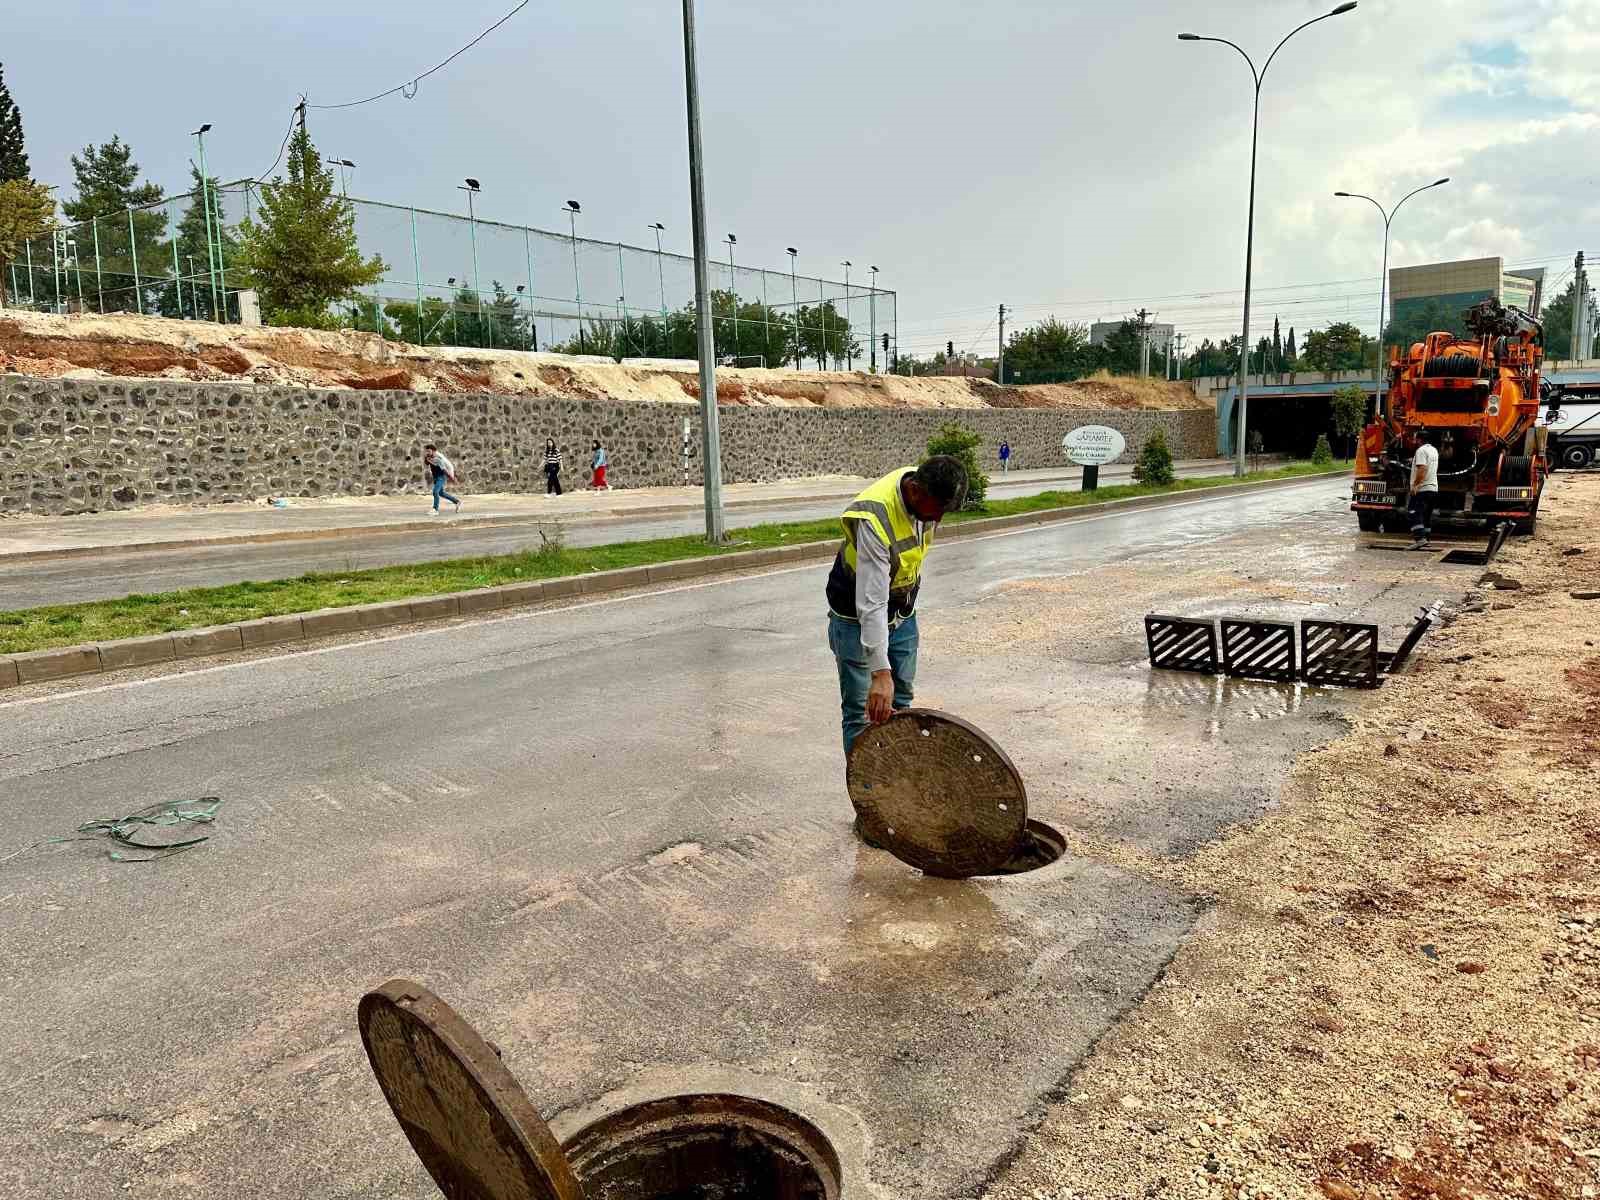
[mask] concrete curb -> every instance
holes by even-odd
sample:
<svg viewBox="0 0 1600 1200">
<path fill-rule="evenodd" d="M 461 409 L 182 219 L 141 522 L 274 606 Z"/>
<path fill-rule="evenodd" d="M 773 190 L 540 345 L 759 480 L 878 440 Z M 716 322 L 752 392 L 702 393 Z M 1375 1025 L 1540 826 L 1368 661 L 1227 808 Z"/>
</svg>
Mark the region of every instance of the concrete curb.
<svg viewBox="0 0 1600 1200">
<path fill-rule="evenodd" d="M 179 539 L 0 553 L 0 566 L 121 554 L 302 541 L 322 541 L 352 535 L 364 537 L 403 535 L 447 529 L 476 529 L 526 526 L 533 529 L 555 525 L 570 529 L 604 524 L 617 520 L 673 516 L 702 510 L 701 503 L 684 503 L 637 508 L 606 509 L 565 517 L 556 512 L 549 515 L 524 514 L 483 517 L 449 517 L 445 522 L 427 519 L 379 525 L 357 525 L 301 530 L 280 530 Z M 804 507 L 828 499 L 848 499 L 856 493 L 846 490 L 815 495 L 726 501 L 725 509 Z M 1074 468 L 1028 480 L 1043 485 L 1078 479 L 1083 468 Z M 1121 471 L 1103 481 L 1107 486 L 1127 481 L 1132 476 Z M 1005 482 L 1004 475 L 993 475 L 990 483 Z"/>
<path fill-rule="evenodd" d="M 833 556 L 837 543 L 831 540 L 673 561 L 446 594 L 263 618 L 234 624 L 0 656 L 0 690 L 23 685 L 300 641 L 406 623 L 444 619 L 569 597 L 596 594 L 766 568 Z M 1017 528 L 1061 522 L 1092 515 L 1169 505 L 1195 499 L 1272 490 L 1349 475 L 1346 469 L 1308 475 L 1117 500 L 972 521 L 941 531 L 939 541 L 956 541 Z"/>
</svg>

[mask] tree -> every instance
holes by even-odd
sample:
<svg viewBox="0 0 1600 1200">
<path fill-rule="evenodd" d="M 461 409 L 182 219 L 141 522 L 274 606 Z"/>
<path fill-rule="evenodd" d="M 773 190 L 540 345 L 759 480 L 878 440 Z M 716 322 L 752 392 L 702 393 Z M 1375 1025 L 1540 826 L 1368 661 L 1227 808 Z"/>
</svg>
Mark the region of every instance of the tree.
<svg viewBox="0 0 1600 1200">
<path fill-rule="evenodd" d="M 1219 345 L 1207 338 L 1191 353 L 1189 360 L 1191 378 L 1226 376 L 1236 374 L 1239 364 L 1239 335 L 1235 335 Z"/>
<path fill-rule="evenodd" d="M 1300 357 L 1310 369 L 1328 372 L 1361 368 L 1369 360 L 1373 340 L 1364 338 L 1357 327 L 1347 322 L 1336 322 L 1325 331 L 1309 331 L 1305 336 L 1304 346 Z"/>
<path fill-rule="evenodd" d="M 29 163 L 25 150 L 20 113 L 11 96 L 3 78 L 3 68 L 0 68 L 0 182 L 15 180 L 26 181 L 31 178 Z"/>
<path fill-rule="evenodd" d="M 965 469 L 968 485 L 964 508 L 980 510 L 984 508 L 989 479 L 976 453 L 982 443 L 982 436 L 954 421 L 943 423 L 927 442 L 927 456 L 946 455 L 957 459 Z"/>
<path fill-rule="evenodd" d="M 1274 320 L 1272 343 L 1272 351 L 1273 369 L 1280 374 L 1284 368 L 1284 345 L 1281 335 L 1279 320 L 1276 316 Z"/>
<path fill-rule="evenodd" d="M 1106 335 L 1098 349 L 1099 353 L 1094 369 L 1105 369 L 1112 372 L 1131 375 L 1140 373 L 1143 365 L 1143 338 L 1138 321 L 1132 317 L 1121 322 L 1117 328 Z"/>
<path fill-rule="evenodd" d="M 379 255 L 363 260 L 355 231 L 353 206 L 335 192 L 334 179 L 303 128 L 292 135 L 288 152 L 287 175 L 263 186 L 256 220 L 245 220 L 239 227 L 239 258 L 241 281 L 258 290 L 265 319 L 276 325 L 305 323 L 317 328 L 337 324 L 339 320 L 328 311 L 331 304 L 350 298 L 360 287 L 378 282 L 387 266 Z"/>
<path fill-rule="evenodd" d="M 1311 460 L 1317 466 L 1329 466 L 1333 460 L 1332 450 L 1326 433 L 1320 433 L 1317 437 Z"/>
<path fill-rule="evenodd" d="M 1295 369 L 1298 357 L 1294 327 L 1290 326 L 1285 343 L 1284 352 L 1288 368 L 1291 372 Z"/>
<path fill-rule="evenodd" d="M 1148 485 L 1163 486 L 1171 484 L 1175 479 L 1172 456 L 1162 429 L 1157 428 L 1145 441 L 1133 471 L 1133 476 L 1137 482 Z"/>
<path fill-rule="evenodd" d="M 1007 342 L 1005 359 L 1007 379 L 1001 382 L 1053 382 L 1080 378 L 1092 372 L 1097 364 L 1087 327 L 1081 324 L 1063 324 L 1053 315 L 1039 323 L 1014 332 Z"/>
<path fill-rule="evenodd" d="M 1332 398 L 1331 406 L 1336 433 L 1343 438 L 1352 439 L 1352 458 L 1353 454 L 1353 439 L 1361 430 L 1366 422 L 1368 403 L 1368 394 L 1362 386 L 1351 384 L 1337 389 Z"/>
<path fill-rule="evenodd" d="M 8 179 L 0 182 L 0 305 L 7 297 L 7 267 L 21 251 L 23 244 L 47 231 L 54 216 L 54 204 L 45 185 L 22 179 Z"/>
<path fill-rule="evenodd" d="M 169 264 L 161 251 L 168 220 L 167 212 L 149 209 L 163 199 L 163 188 L 153 183 L 138 183 L 140 170 L 129 146 L 116 137 L 97 147 L 91 144 L 71 159 L 77 196 L 61 205 L 67 219 L 90 228 L 72 231 L 80 255 L 96 253 L 98 268 L 94 276 L 98 309 L 131 312 L 143 306 L 142 291 L 151 275 L 165 275 Z M 133 265 L 136 259 L 140 267 L 136 275 Z"/>
</svg>

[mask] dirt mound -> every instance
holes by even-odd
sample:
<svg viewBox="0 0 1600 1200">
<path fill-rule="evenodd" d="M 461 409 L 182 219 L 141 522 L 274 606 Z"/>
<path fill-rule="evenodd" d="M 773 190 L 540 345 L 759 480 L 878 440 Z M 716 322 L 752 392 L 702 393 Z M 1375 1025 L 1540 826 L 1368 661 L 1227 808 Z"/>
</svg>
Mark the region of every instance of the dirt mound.
<svg viewBox="0 0 1600 1200">
<path fill-rule="evenodd" d="M 125 314 L 44 314 L 10 311 L 0 317 L 0 370 L 39 377 L 188 379 L 204 381 L 243 379 L 266 384 L 451 393 L 484 392 L 517 395 L 556 395 L 689 404 L 700 396 L 696 364 L 678 360 L 635 360 L 620 364 L 604 358 L 470 348 L 420 347 L 358 332 L 228 326 Z M 1104 375 L 1075 383 L 1003 387 L 979 378 L 877 376 L 869 373 L 718 368 L 719 404 L 784 407 L 1139 409 L 1182 410 L 1203 406 L 1186 385 Z"/>
</svg>

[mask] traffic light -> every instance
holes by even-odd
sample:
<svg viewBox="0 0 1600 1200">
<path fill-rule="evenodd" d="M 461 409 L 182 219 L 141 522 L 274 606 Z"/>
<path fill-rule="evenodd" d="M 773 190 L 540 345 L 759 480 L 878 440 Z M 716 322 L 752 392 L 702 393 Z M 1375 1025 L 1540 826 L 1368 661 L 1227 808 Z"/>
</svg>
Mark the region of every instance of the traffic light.
<svg viewBox="0 0 1600 1200">
<path fill-rule="evenodd" d="M 953 340 L 951 341 L 947 341 L 947 359 L 954 359 Z"/>
<path fill-rule="evenodd" d="M 882 336 L 882 345 L 884 353 L 887 359 L 889 352 L 889 335 L 886 331 Z"/>
</svg>

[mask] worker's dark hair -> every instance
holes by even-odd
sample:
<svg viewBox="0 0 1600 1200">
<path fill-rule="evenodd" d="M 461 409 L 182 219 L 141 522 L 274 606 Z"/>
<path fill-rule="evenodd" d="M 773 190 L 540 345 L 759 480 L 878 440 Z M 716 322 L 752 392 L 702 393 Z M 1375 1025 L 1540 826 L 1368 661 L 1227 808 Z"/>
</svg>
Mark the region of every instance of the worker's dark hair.
<svg viewBox="0 0 1600 1200">
<path fill-rule="evenodd" d="M 429 443 L 424 446 L 424 450 L 437 450 L 436 445 Z"/>
<path fill-rule="evenodd" d="M 914 473 L 914 479 L 948 512 L 958 510 L 965 501 L 968 484 L 966 471 L 960 461 L 953 457 L 945 455 L 936 455 L 923 462 Z"/>
</svg>

